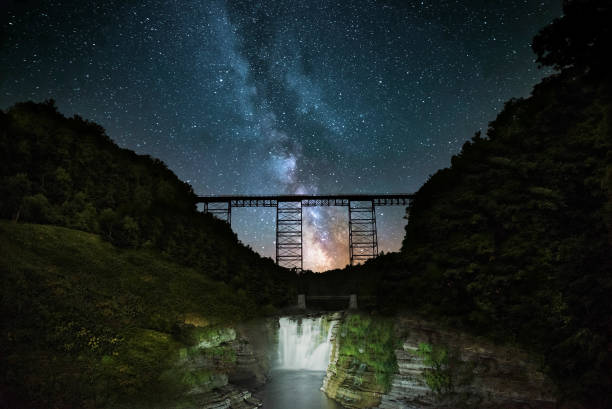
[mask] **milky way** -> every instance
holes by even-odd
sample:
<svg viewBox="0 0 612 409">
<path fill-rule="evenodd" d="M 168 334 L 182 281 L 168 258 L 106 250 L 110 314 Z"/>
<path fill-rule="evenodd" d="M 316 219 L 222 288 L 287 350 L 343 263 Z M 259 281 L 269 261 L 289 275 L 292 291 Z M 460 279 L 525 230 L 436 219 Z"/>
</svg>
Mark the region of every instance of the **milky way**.
<svg viewBox="0 0 612 409">
<path fill-rule="evenodd" d="M 561 13 L 559 1 L 284 1 L 144 1 L 61 1 L 9 3 L 2 6 L 2 45 L 0 51 L 0 107 L 5 109 L 17 101 L 55 99 L 60 111 L 67 115 L 77 114 L 102 124 L 118 145 L 160 158 L 199 194 L 354 193 L 407 193 L 415 191 L 436 170 L 449 165 L 450 158 L 478 129 L 485 129 L 508 98 L 525 96 L 546 72 L 537 69 L 530 47 L 531 36 Z M 318 271 L 343 266 L 348 262 L 346 208 L 306 208 L 304 266 Z M 274 213 L 269 209 L 235 209 L 232 226 L 242 241 L 268 257 L 274 254 Z M 377 208 L 380 251 L 398 250 L 403 234 L 404 208 Z"/>
</svg>

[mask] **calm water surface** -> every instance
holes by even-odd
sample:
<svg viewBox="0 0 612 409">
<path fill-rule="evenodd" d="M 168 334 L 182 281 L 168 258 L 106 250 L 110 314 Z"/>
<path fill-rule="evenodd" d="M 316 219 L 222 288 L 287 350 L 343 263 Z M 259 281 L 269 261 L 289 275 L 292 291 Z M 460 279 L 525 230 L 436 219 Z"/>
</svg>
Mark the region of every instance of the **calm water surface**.
<svg viewBox="0 0 612 409">
<path fill-rule="evenodd" d="M 266 384 L 260 398 L 263 399 L 263 409 L 340 409 L 343 407 L 327 397 L 320 389 L 325 373 L 324 371 L 295 370 L 287 370 L 279 369 L 271 372 L 269 381 Z"/>
</svg>

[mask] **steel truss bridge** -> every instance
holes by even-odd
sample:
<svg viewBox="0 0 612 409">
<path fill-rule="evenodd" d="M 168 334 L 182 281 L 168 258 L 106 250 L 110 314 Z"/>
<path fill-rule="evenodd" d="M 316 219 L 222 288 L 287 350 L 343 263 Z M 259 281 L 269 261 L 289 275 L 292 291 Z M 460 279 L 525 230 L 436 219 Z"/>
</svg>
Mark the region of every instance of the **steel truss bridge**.
<svg viewBox="0 0 612 409">
<path fill-rule="evenodd" d="M 378 255 L 378 242 L 376 224 L 376 206 L 407 206 L 414 194 L 354 194 L 350 195 L 305 195 L 219 196 L 199 196 L 196 203 L 203 205 L 203 211 L 226 221 L 231 225 L 231 216 L 232 208 L 253 207 L 276 207 L 276 263 L 284 267 L 299 270 L 303 270 L 303 263 L 302 208 L 307 207 L 332 206 L 342 206 L 348 208 L 349 233 L 349 252 L 351 265 L 361 262 Z"/>
</svg>

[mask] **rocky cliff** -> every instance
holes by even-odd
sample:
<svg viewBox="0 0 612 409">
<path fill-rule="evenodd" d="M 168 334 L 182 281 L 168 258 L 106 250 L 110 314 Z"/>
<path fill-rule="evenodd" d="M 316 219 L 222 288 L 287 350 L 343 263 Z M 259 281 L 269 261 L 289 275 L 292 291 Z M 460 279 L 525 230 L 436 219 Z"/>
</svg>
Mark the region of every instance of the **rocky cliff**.
<svg viewBox="0 0 612 409">
<path fill-rule="evenodd" d="M 373 320 L 368 317 L 357 314 L 338 313 L 333 316 L 334 322 L 331 335 L 332 348 L 328 370 L 321 389 L 331 398 L 339 402 L 344 406 L 350 408 L 364 408 L 377 406 L 389 384 L 392 376 L 396 369 L 395 362 L 393 335 L 393 327 L 390 323 Z"/>
<path fill-rule="evenodd" d="M 551 382 L 546 378 L 526 353 L 515 348 L 495 345 L 488 341 L 411 316 L 400 316 L 395 319 L 391 330 L 382 318 L 370 317 L 355 318 L 349 314 L 339 317 L 338 323 L 333 332 L 333 345 L 329 368 L 322 389 L 329 396 L 349 408 L 364 408 L 377 407 L 385 409 L 416 408 L 553 408 L 555 404 L 555 392 Z M 380 365 L 380 358 L 389 360 L 384 348 L 391 348 L 396 362 Z M 387 342 L 391 331 L 394 342 Z M 374 332 L 376 339 L 366 339 Z"/>
<path fill-rule="evenodd" d="M 213 328 L 191 324 L 179 330 L 184 338 L 194 346 L 181 349 L 172 368 L 160 376 L 163 385 L 175 393 L 173 399 L 163 402 L 157 402 L 149 407 L 192 409 L 250 409 L 260 407 L 263 403 L 250 393 L 265 383 L 270 361 L 270 347 L 276 333 L 275 320 L 259 320 L 256 322 L 242 323 L 232 327 L 219 327 Z"/>
</svg>

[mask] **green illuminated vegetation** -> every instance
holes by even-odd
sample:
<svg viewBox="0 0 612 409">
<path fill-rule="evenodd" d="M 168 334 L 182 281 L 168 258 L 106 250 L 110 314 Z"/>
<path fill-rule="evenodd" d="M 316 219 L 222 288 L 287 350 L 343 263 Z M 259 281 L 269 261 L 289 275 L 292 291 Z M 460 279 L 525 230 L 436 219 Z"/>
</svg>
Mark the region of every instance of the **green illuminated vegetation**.
<svg viewBox="0 0 612 409">
<path fill-rule="evenodd" d="M 362 372 L 374 372 L 375 385 L 382 393 L 389 390 L 393 375 L 397 370 L 397 364 L 395 353 L 398 341 L 394 333 L 393 323 L 390 318 L 363 314 L 350 314 L 344 319 L 338 332 L 340 337 L 339 348 L 339 357 L 338 366 L 360 368 Z"/>
<path fill-rule="evenodd" d="M 2 368 L 11 368 L 2 374 L 2 383 L 38 405 L 49 407 L 54 405 L 75 406 L 110 406 L 123 402 L 155 402 L 177 396 L 196 387 L 203 391 L 223 384 L 223 370 L 235 364 L 235 353 L 227 344 L 237 336 L 227 325 L 254 316 L 258 306 L 247 296 L 224 283 L 212 280 L 194 269 L 172 263 L 150 249 L 120 249 L 93 234 L 59 227 L 0 221 L 0 269 L 3 278 L 2 295 L 2 352 L 0 356 Z M 216 363 L 215 368 L 197 368 L 184 364 L 199 357 Z"/>
<path fill-rule="evenodd" d="M 196 210 L 196 196 L 189 185 L 179 180 L 161 161 L 117 147 L 100 126 L 77 117 L 65 118 L 50 101 L 42 104 L 23 102 L 0 114 L 0 150 L 5 160 L 0 161 L 0 218 L 0 271 L 3 280 L 1 349 L 2 389 L 11 391 L 15 406 L 70 407 L 102 406 L 124 401 L 158 401 L 195 388 L 199 391 L 224 384 L 223 372 L 235 362 L 235 355 L 222 343 L 231 341 L 223 327 L 257 315 L 270 314 L 296 298 L 291 275 L 240 243 L 228 224 Z M 176 365 L 182 359 L 197 361 L 196 355 L 215 364 L 215 369 Z"/>
<path fill-rule="evenodd" d="M 423 359 L 423 364 L 430 368 L 425 370 L 423 375 L 426 383 L 433 392 L 438 394 L 451 392 L 453 389 L 453 380 L 449 363 L 449 353 L 447 348 L 441 346 L 433 345 L 426 343 L 420 343 L 418 348 L 415 354 Z"/>
</svg>

